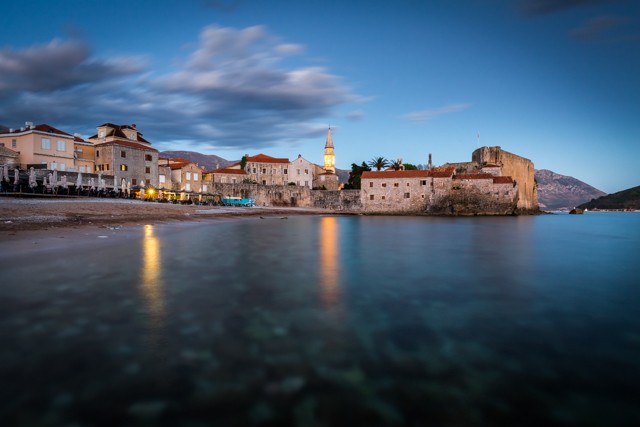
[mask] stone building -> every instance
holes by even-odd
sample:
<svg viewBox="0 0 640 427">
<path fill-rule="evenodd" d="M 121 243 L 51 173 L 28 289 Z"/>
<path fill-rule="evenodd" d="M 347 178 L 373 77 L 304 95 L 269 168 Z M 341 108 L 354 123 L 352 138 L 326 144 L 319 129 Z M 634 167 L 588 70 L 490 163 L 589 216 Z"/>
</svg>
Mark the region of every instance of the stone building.
<svg viewBox="0 0 640 427">
<path fill-rule="evenodd" d="M 136 125 L 117 125 L 110 123 L 105 123 L 97 127 L 97 134 L 87 139 L 95 145 L 95 171 L 107 175 L 116 176 L 118 181 L 125 179 L 133 185 L 158 187 L 158 151 L 143 137 L 142 133 L 137 130 Z"/>
<path fill-rule="evenodd" d="M 75 171 L 74 150 L 74 136 L 47 124 L 40 124 L 34 126 L 32 122 L 26 122 L 24 127 L 17 129 L 10 128 L 5 132 L 0 134 L 0 142 L 7 148 L 19 153 L 19 163 L 21 169 L 27 169 L 31 166 L 52 170 L 67 171 Z"/>
<path fill-rule="evenodd" d="M 217 168 L 219 169 L 204 172 L 205 179 L 208 183 L 213 184 L 240 184 L 247 179 L 248 179 L 248 175 L 244 169 L 222 168 Z"/>
<path fill-rule="evenodd" d="M 83 173 L 93 173 L 95 169 L 95 147 L 93 143 L 88 142 L 81 138 L 79 134 L 74 134 L 74 153 L 75 171 Z"/>
<path fill-rule="evenodd" d="M 289 167 L 289 183 L 293 183 L 299 186 L 305 186 L 313 189 L 316 178 L 319 174 L 324 172 L 321 167 L 305 159 L 299 154 L 297 158 L 291 161 Z"/>
<path fill-rule="evenodd" d="M 289 181 L 289 167 L 290 163 L 288 158 L 276 158 L 263 154 L 259 154 L 254 156 L 245 155 L 244 159 L 246 163 L 244 168 L 248 179 L 262 185 L 287 185 Z M 241 169 L 241 163 L 239 162 L 228 167 L 230 169 Z"/>
<path fill-rule="evenodd" d="M 8 165 L 12 169 L 15 167 L 19 166 L 19 153 L 4 146 L 3 143 L 0 143 L 0 166 Z"/>
<path fill-rule="evenodd" d="M 171 170 L 171 189 L 176 191 L 202 193 L 203 192 L 207 192 L 208 187 L 205 183 L 203 189 L 203 172 L 205 171 L 196 164 L 185 159 L 171 159 L 169 166 Z"/>
</svg>

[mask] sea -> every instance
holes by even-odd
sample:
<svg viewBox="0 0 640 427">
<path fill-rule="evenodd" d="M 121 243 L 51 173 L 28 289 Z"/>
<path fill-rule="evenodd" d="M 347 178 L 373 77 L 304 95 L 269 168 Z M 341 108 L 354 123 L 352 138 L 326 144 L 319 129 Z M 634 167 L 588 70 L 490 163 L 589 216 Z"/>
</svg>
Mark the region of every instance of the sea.
<svg viewBox="0 0 640 427">
<path fill-rule="evenodd" d="M 590 212 L 583 215 L 558 214 L 537 216 L 460 218 L 360 216 L 290 216 L 59 231 L 43 240 L 33 237 L 20 245 L 0 241 L 0 419 L 3 426 L 617 426 L 640 426 L 640 213 Z"/>
</svg>

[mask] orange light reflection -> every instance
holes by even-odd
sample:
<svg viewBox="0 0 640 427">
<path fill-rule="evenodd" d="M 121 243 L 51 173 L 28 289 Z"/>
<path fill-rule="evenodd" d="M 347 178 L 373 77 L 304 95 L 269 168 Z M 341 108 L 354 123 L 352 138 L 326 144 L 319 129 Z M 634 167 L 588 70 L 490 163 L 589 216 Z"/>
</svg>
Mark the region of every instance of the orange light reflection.
<svg viewBox="0 0 640 427">
<path fill-rule="evenodd" d="M 339 257 L 338 238 L 339 228 L 337 218 L 333 217 L 322 217 L 319 229 L 320 234 L 319 238 L 320 246 L 320 265 L 321 297 L 324 303 L 329 306 L 334 306 L 340 298 L 339 278 Z"/>
</svg>

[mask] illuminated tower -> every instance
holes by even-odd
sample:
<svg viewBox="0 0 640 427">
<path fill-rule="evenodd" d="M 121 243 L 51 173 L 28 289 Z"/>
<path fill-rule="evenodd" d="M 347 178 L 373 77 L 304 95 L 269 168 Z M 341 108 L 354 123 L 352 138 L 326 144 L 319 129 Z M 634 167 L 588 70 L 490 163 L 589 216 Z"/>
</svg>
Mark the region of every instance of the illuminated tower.
<svg viewBox="0 0 640 427">
<path fill-rule="evenodd" d="M 331 132 L 331 128 L 329 127 L 325 146 L 324 157 L 324 168 L 326 173 L 335 173 L 335 162 L 334 147 Z"/>
</svg>

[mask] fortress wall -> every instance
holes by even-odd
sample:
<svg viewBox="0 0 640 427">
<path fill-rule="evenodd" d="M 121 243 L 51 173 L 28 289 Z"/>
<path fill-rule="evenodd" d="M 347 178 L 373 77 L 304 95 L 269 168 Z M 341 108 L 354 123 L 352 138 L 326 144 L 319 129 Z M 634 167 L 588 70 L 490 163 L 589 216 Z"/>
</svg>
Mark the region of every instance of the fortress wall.
<svg viewBox="0 0 640 427">
<path fill-rule="evenodd" d="M 362 179 L 360 194 L 360 199 L 362 207 L 362 211 L 368 213 L 424 213 L 427 203 L 427 191 L 429 190 L 431 178 L 370 178 Z"/>
<path fill-rule="evenodd" d="M 538 206 L 537 189 L 535 183 L 533 161 L 503 150 L 499 147 L 481 147 L 473 152 L 472 159 L 482 165 L 487 163 L 501 165 L 502 169 L 502 176 L 511 176 L 518 185 L 518 197 L 517 208 L 525 210 L 538 210 Z"/>
<path fill-rule="evenodd" d="M 320 190 L 313 190 L 311 193 L 311 207 L 337 210 L 356 211 L 360 211 L 362 206 L 360 200 L 360 190 L 344 190 L 340 191 Z"/>
<path fill-rule="evenodd" d="M 212 183 L 210 192 L 214 194 L 218 194 L 224 197 L 233 197 L 254 198 L 257 206 L 280 206 L 311 207 L 311 190 L 307 187 L 302 186 L 274 185 L 243 184 L 221 183 Z"/>
</svg>

